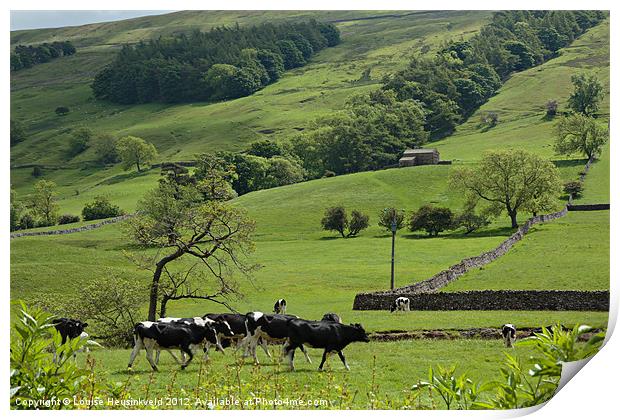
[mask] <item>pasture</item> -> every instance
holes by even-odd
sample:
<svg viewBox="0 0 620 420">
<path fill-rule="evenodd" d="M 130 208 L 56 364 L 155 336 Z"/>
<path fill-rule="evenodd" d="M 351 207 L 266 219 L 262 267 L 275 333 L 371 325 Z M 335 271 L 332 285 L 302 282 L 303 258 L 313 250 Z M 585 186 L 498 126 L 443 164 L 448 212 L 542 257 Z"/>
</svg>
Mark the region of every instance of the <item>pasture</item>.
<svg viewBox="0 0 620 420">
<path fill-rule="evenodd" d="M 420 402 L 415 399 L 410 387 L 419 380 L 426 380 L 429 366 L 458 364 L 458 373 L 467 373 L 476 381 L 499 379 L 499 367 L 504 359 L 504 351 L 520 358 L 526 363 L 531 352 L 531 348 L 521 347 L 506 350 L 500 338 L 496 340 L 422 340 L 386 342 L 354 343 L 343 350 L 352 370 L 346 371 L 336 356 L 330 358 L 323 372 L 317 372 L 322 351 L 309 349 L 312 365 L 308 364 L 301 354 L 296 355 L 296 372 L 290 372 L 286 363 L 279 364 L 276 357 L 271 362 L 259 348 L 260 365 L 254 366 L 248 358 L 245 362 L 227 349 L 225 354 L 212 353 L 209 362 L 202 362 L 197 358 L 182 372 L 169 355 L 162 353 L 159 372 L 152 374 L 144 353 L 140 354 L 132 372 L 127 373 L 128 350 L 115 350 L 95 351 L 91 353 L 101 378 L 125 384 L 132 398 L 160 398 L 164 397 L 188 398 L 188 404 L 193 407 L 196 395 L 203 399 L 229 398 L 233 397 L 242 401 L 256 398 L 277 399 L 308 399 L 327 400 L 327 406 L 320 405 L 314 408 L 413 408 L 418 404 L 431 408 L 428 396 L 424 391 Z M 295 406 L 278 406 L 263 403 L 249 408 L 269 409 L 280 408 L 291 409 Z M 278 354 L 279 347 L 272 346 L 270 350 L 274 355 Z M 184 408 L 172 402 L 171 406 L 157 408 Z M 249 407 L 219 406 L 217 408 L 245 408 Z M 84 356 L 80 356 L 77 363 L 84 364 Z M 455 360 L 455 354 L 468 356 Z"/>
<path fill-rule="evenodd" d="M 497 328 L 508 322 L 519 328 L 533 328 L 558 322 L 568 326 L 579 323 L 606 328 L 609 314 L 602 312 L 534 311 L 415 311 L 391 314 L 387 311 L 352 311 L 353 298 L 357 292 L 389 288 L 391 236 L 377 225 L 378 212 L 389 205 L 410 211 L 428 203 L 460 210 L 463 198 L 448 186 L 449 173 L 460 165 L 474 165 L 486 149 L 525 148 L 554 160 L 565 180 L 576 180 L 586 160 L 579 156 L 556 156 L 552 150 L 554 122 L 543 117 L 545 100 L 558 99 L 562 111 L 571 90 L 570 75 L 583 70 L 595 71 L 607 89 L 601 119 L 609 118 L 609 21 L 588 31 L 552 61 L 515 75 L 452 136 L 431 144 L 454 165 L 392 169 L 326 178 L 250 193 L 232 200 L 233 205 L 245 209 L 256 222 L 256 250 L 249 258 L 261 266 L 252 282 L 239 279 L 240 296 L 230 302 L 241 313 L 258 309 L 269 314 L 276 299 L 286 298 L 289 313 L 308 319 L 320 319 L 325 312 L 338 312 L 344 323 L 361 322 L 368 332 L 442 329 Z M 311 120 L 341 107 L 347 96 L 378 87 L 382 76 L 405 66 L 411 56 L 425 47 L 436 48 L 445 39 L 469 36 L 491 17 L 488 12 L 434 12 L 366 20 L 351 20 L 353 12 L 328 12 L 342 31 L 343 44 L 319 53 L 308 66 L 287 73 L 282 80 L 247 98 L 212 104 L 118 106 L 91 100 L 88 84 L 95 71 L 111 59 L 117 44 L 179 29 L 184 25 L 206 29 L 216 22 L 250 24 L 271 15 L 234 12 L 212 14 L 184 12 L 110 24 L 89 25 L 80 32 L 65 28 L 12 34 L 12 42 L 33 42 L 80 37 L 77 54 L 12 75 L 12 118 L 24 119 L 30 138 L 11 149 L 11 181 L 20 198 L 29 195 L 36 180 L 24 164 L 45 164 L 44 177 L 58 182 L 61 213 L 79 214 L 85 203 L 101 193 L 131 213 L 145 191 L 155 186 L 160 173 L 157 167 L 140 174 L 122 172 L 119 166 L 101 168 L 92 164 L 92 150 L 72 160 L 65 155 L 69 127 L 85 123 L 96 131 L 142 136 L 158 145 L 161 160 L 191 159 L 195 153 L 218 150 L 241 150 L 249 142 L 260 138 L 285 139 L 310 124 Z M 100 349 L 91 353 L 101 377 L 126 384 L 132 397 L 194 396 L 257 395 L 286 398 L 310 396 L 357 408 L 378 408 L 377 400 L 392 402 L 394 407 L 415 407 L 409 387 L 427 376 L 429 365 L 454 365 L 478 380 L 496 379 L 505 348 L 499 336 L 497 340 L 417 340 L 352 344 L 344 350 L 352 371 L 345 371 L 337 357 L 332 357 L 325 373 L 316 372 L 321 352 L 311 349 L 312 367 L 298 353 L 295 374 L 260 353 L 261 365 L 244 364 L 231 354 L 212 353 L 212 361 L 201 366 L 197 359 L 183 372 L 163 353 L 161 372 L 152 375 L 142 352 L 133 373 L 125 371 L 130 349 Z M 500 259 L 455 281 L 444 290 L 515 289 L 570 289 L 597 290 L 609 288 L 609 212 L 574 213 L 531 229 L 526 238 Z M 82 283 L 118 276 L 145 286 L 145 307 L 150 271 L 141 270 L 126 257 L 125 250 L 135 250 L 127 240 L 122 222 L 86 232 L 57 236 L 24 237 L 11 240 L 11 299 L 45 298 L 51 299 L 78 294 Z M 445 232 L 434 238 L 399 230 L 396 242 L 396 287 L 426 279 L 462 259 L 492 249 L 514 232 L 504 215 L 476 233 Z M 370 227 L 355 238 L 343 239 L 319 227 L 324 209 L 335 204 L 370 215 Z M 580 203 L 609 202 L 609 144 L 588 173 Z M 220 305 L 184 300 L 169 303 L 168 316 L 192 316 L 224 311 Z M 498 111 L 498 126 L 486 130 L 479 125 L 481 112 Z M 57 117 L 52 109 L 61 104 L 72 108 L 68 117 Z M 526 360 L 530 350 L 519 347 L 507 351 Z M 371 68 L 371 81 L 357 81 L 366 68 Z M 530 216 L 521 212 L 519 222 Z"/>
</svg>

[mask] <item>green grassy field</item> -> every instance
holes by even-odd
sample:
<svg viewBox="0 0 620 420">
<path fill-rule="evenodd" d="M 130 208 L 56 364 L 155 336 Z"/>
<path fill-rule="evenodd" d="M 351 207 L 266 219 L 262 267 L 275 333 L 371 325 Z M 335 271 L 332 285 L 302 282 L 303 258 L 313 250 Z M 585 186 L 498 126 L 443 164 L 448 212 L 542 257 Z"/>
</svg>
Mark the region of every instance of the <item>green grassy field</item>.
<svg viewBox="0 0 620 420">
<path fill-rule="evenodd" d="M 313 364 L 309 365 L 300 353 L 295 358 L 296 372 L 289 372 L 287 365 L 268 360 L 261 349 L 258 356 L 262 363 L 256 368 L 249 361 L 239 367 L 240 360 L 235 358 L 229 349 L 226 354 L 219 353 L 211 354 L 211 360 L 202 366 L 197 358 L 185 371 L 181 371 L 169 355 L 162 353 L 159 372 L 152 375 L 143 351 L 137 359 L 131 374 L 126 373 L 130 350 L 96 351 L 92 353 L 104 378 L 117 382 L 127 383 L 130 394 L 133 398 L 190 397 L 190 405 L 194 404 L 196 394 L 203 398 L 234 396 L 241 400 L 259 397 L 288 399 L 325 399 L 332 408 L 338 408 L 341 402 L 347 407 L 362 409 L 377 408 L 373 403 L 374 399 L 387 403 L 391 402 L 395 407 L 382 406 L 378 408 L 401 408 L 412 395 L 410 388 L 418 380 L 426 380 L 429 366 L 443 365 L 448 367 L 456 362 L 454 354 L 469 355 L 458 359 L 458 373 L 467 373 L 473 380 L 486 381 L 500 378 L 499 367 L 504 358 L 504 351 L 525 361 L 532 352 L 529 348 L 506 349 L 500 340 L 414 340 L 416 341 L 353 343 L 343 351 L 352 370 L 346 371 L 337 357 L 330 358 L 323 373 L 316 372 L 322 354 L 320 350 L 308 349 Z M 425 393 L 422 399 L 423 404 L 429 405 L 428 397 Z M 199 376 L 206 384 L 197 388 Z M 271 347 L 271 353 L 277 354 L 280 347 Z M 176 404 L 165 408 L 183 408 Z M 275 408 L 272 406 L 259 406 L 258 408 Z M 79 363 L 84 363 L 81 357 Z"/>
<path fill-rule="evenodd" d="M 236 310 L 271 312 L 274 300 L 284 297 L 289 303 L 289 312 L 312 320 L 327 312 L 337 312 L 347 322 L 360 322 L 370 331 L 436 329 L 497 328 L 508 321 L 521 328 L 553 324 L 607 326 L 607 312 L 525 311 L 414 311 L 404 314 L 391 314 L 387 311 L 352 311 L 353 298 L 357 292 L 384 289 L 389 285 L 391 238 L 376 225 L 378 212 L 389 205 L 411 211 L 428 202 L 458 210 L 463 198 L 448 187 L 449 173 L 460 165 L 474 165 L 484 150 L 523 147 L 555 160 L 565 180 L 576 179 L 586 161 L 578 156 L 560 157 L 552 154 L 553 122 L 543 119 L 545 100 L 558 99 L 564 108 L 570 89 L 570 75 L 583 70 L 595 71 L 607 87 L 602 120 L 609 118 L 609 22 L 589 31 L 554 60 L 511 77 L 498 93 L 452 136 L 434 143 L 444 159 L 454 159 L 454 165 L 395 169 L 326 178 L 247 194 L 232 201 L 256 220 L 256 251 L 250 258 L 262 266 L 252 283 L 240 279 L 239 288 L 244 296 L 231 302 Z M 98 68 L 110 59 L 117 44 L 193 26 L 205 29 L 217 22 L 250 24 L 274 15 L 270 11 L 259 14 L 242 12 L 180 13 L 78 28 L 12 33 L 12 42 L 35 42 L 69 38 L 77 41 L 78 54 L 12 75 L 12 118 L 24 119 L 31 137 L 11 150 L 11 165 L 45 164 L 44 176 L 59 184 L 61 213 L 79 214 L 85 202 L 103 193 L 129 213 L 146 190 L 157 185 L 158 169 L 139 174 L 122 172 L 118 166 L 103 169 L 89 164 L 91 150 L 72 160 L 65 156 L 68 128 L 82 122 L 100 131 L 142 136 L 158 145 L 162 159 L 186 159 L 198 152 L 213 150 L 238 150 L 250 140 L 267 137 L 282 140 L 306 126 L 313 118 L 339 108 L 348 95 L 378 87 L 381 76 L 404 66 L 412 55 L 426 45 L 434 47 L 446 38 L 468 36 L 490 18 L 488 12 L 437 12 L 339 22 L 344 44 L 321 52 L 305 67 L 289 73 L 279 82 L 247 98 L 215 104 L 117 106 L 92 100 L 87 84 Z M 335 358 L 331 360 L 331 373 L 315 373 L 320 353 L 312 349 L 313 367 L 297 356 L 297 374 L 279 372 L 279 366 L 266 363 L 256 374 L 248 364 L 242 368 L 240 378 L 249 384 L 256 377 L 282 380 L 282 394 L 319 389 L 337 399 L 337 390 L 329 384 L 346 384 L 351 393 L 357 392 L 354 407 L 368 408 L 374 362 L 379 394 L 401 401 L 417 378 L 425 378 L 430 364 L 456 365 L 479 380 L 496 377 L 503 350 L 500 340 L 413 341 L 355 344 L 345 351 L 353 371 L 346 373 Z M 521 243 L 500 259 L 457 280 L 445 290 L 509 289 L 607 289 L 609 285 L 609 212 L 574 213 L 550 223 L 535 226 Z M 98 280 L 113 275 L 134 280 L 147 287 L 150 272 L 138 269 L 123 253 L 130 247 L 120 222 L 91 231 L 61 236 L 28 237 L 11 239 L 11 299 L 75 295 L 85 280 Z M 430 238 L 400 230 L 396 245 L 396 284 L 400 286 L 420 281 L 466 258 L 493 248 L 513 233 L 507 217 L 500 217 L 485 229 L 467 236 L 457 231 Z M 350 211 L 357 208 L 370 216 L 371 227 L 356 238 L 342 239 L 319 228 L 323 210 L 330 205 L 343 205 Z M 149 393 L 162 396 L 183 385 L 186 391 L 195 388 L 199 363 L 192 364 L 186 372 L 179 372 L 165 354 L 161 373 L 153 376 Z M 586 178 L 584 195 L 577 202 L 609 202 L 609 144 Z M 115 381 L 127 381 L 126 366 L 129 350 L 94 351 L 98 369 Z M 193 316 L 225 308 L 201 302 L 180 301 L 169 304 L 169 316 Z M 143 354 L 130 382 L 132 396 L 143 396 L 151 377 Z M 19 196 L 26 197 L 35 181 L 29 167 L 11 170 L 11 181 Z M 235 371 L 233 356 L 214 354 L 209 373 L 230 381 Z M 479 112 L 498 110 L 501 123 L 486 132 L 478 126 Z M 329 19 L 351 19 L 371 12 L 328 12 Z M 67 117 L 57 118 L 52 109 L 61 104 L 73 109 Z M 372 82 L 361 84 L 354 81 L 370 66 Z M 285 15 L 296 19 L 308 13 L 293 12 Z M 528 351 L 517 347 L 514 352 L 526 358 Z M 520 223 L 529 216 L 521 213 Z"/>
</svg>

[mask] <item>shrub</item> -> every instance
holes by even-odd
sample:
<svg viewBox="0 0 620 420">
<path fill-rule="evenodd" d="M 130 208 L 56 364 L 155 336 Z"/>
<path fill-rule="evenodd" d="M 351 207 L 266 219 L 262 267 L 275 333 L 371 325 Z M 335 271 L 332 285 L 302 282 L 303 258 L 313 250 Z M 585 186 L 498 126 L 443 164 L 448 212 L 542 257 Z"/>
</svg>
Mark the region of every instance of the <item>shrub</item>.
<svg viewBox="0 0 620 420">
<path fill-rule="evenodd" d="M 392 231 L 392 221 L 396 218 L 396 230 L 400 230 L 403 226 L 405 219 L 405 210 L 398 210 L 394 208 L 385 208 L 380 212 L 378 225 L 384 228 L 388 231 Z"/>
<path fill-rule="evenodd" d="M 471 233 L 481 228 L 489 225 L 490 221 L 487 216 L 483 215 L 476 214 L 474 208 L 466 208 L 460 213 L 455 216 L 453 222 L 453 228 L 465 228 L 465 234 Z"/>
<path fill-rule="evenodd" d="M 108 198 L 103 196 L 98 196 L 91 202 L 86 204 L 82 211 L 82 217 L 84 221 L 115 217 L 119 216 L 125 213 L 121 210 L 118 206 L 111 204 Z"/>
<path fill-rule="evenodd" d="M 572 195 L 573 197 L 577 197 L 581 195 L 584 189 L 583 184 L 582 182 L 578 181 L 570 181 L 563 184 L 563 191 L 568 195 Z"/>
<path fill-rule="evenodd" d="M 365 229 L 369 226 L 369 216 L 362 213 L 356 210 L 351 211 L 351 216 L 349 224 L 349 230 L 348 237 L 355 236 L 360 232 Z"/>
<path fill-rule="evenodd" d="M 61 225 L 79 222 L 80 220 L 80 216 L 76 215 L 66 214 L 62 215 L 61 215 L 58 221 L 58 224 Z"/>
<path fill-rule="evenodd" d="M 348 219 L 345 208 L 341 206 L 337 206 L 326 209 L 324 216 L 321 221 L 321 224 L 324 230 L 332 231 L 336 231 L 340 233 L 342 237 L 345 237 L 345 231 L 348 225 Z"/>
<path fill-rule="evenodd" d="M 480 119 L 482 124 L 487 126 L 492 127 L 496 126 L 499 121 L 499 117 L 497 113 L 492 111 L 488 112 L 482 113 Z"/>
<path fill-rule="evenodd" d="M 79 337 L 68 340 L 63 345 L 61 336 L 52 326 L 53 316 L 35 308 L 28 308 L 21 302 L 21 316 L 17 317 L 17 321 L 13 328 L 14 334 L 11 334 L 10 365 L 11 369 L 10 382 L 10 405 L 15 408 L 25 408 L 17 401 L 61 401 L 65 399 L 72 403 L 75 396 L 80 393 L 88 378 L 88 370 L 78 368 L 73 358 L 74 353 L 85 345 L 86 341 Z M 51 353 L 46 350 L 51 347 L 55 347 L 57 356 L 53 358 Z"/>
<path fill-rule="evenodd" d="M 41 177 L 43 174 L 42 170 L 40 166 L 34 166 L 32 172 L 32 176 L 36 178 Z"/>
<path fill-rule="evenodd" d="M 321 221 L 321 224 L 324 230 L 333 231 L 337 231 L 343 237 L 351 237 L 355 236 L 360 232 L 369 226 L 369 217 L 356 210 L 352 210 L 350 222 L 345 209 L 341 206 L 337 206 L 326 209 L 324 216 Z"/>
<path fill-rule="evenodd" d="M 413 232 L 423 230 L 427 232 L 429 236 L 436 236 L 441 232 L 451 228 L 453 224 L 453 213 L 449 208 L 437 207 L 430 205 L 424 205 L 411 215 L 409 223 L 409 229 Z"/>
<path fill-rule="evenodd" d="M 55 113 L 60 116 L 64 116 L 68 114 L 70 112 L 69 108 L 64 106 L 60 106 L 55 109 Z"/>
<path fill-rule="evenodd" d="M 546 114 L 548 117 L 552 117 L 556 115 L 557 114 L 558 106 L 558 101 L 556 100 L 548 100 L 545 106 L 546 110 Z"/>
<path fill-rule="evenodd" d="M 73 131 L 69 143 L 69 152 L 71 156 L 75 156 L 81 153 L 87 149 L 92 138 L 93 134 L 91 130 L 85 127 L 81 127 Z"/>
<path fill-rule="evenodd" d="M 19 228 L 22 229 L 30 229 L 35 227 L 36 226 L 36 222 L 33 216 L 29 213 L 24 213 L 21 217 L 19 221 Z"/>
</svg>

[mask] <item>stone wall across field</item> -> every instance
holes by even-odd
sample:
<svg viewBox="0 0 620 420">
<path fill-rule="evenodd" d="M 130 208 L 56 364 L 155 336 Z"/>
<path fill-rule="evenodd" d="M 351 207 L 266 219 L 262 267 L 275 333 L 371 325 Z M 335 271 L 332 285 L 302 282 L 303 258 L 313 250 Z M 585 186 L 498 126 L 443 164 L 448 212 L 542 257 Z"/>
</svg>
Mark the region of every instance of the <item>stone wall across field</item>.
<svg viewBox="0 0 620 420">
<path fill-rule="evenodd" d="M 59 229 L 43 231 L 29 232 L 15 232 L 11 233 L 10 237 L 13 238 L 29 236 L 59 235 L 79 232 L 86 231 L 98 228 L 108 224 L 119 222 L 128 219 L 134 215 L 123 215 L 114 218 L 110 218 L 99 222 L 78 227 L 71 228 L 67 229 Z"/>
<path fill-rule="evenodd" d="M 561 311 L 608 311 L 610 299 L 609 291 L 581 291 L 559 290 L 483 290 L 477 291 L 421 293 L 380 294 L 376 293 L 362 293 L 355 296 L 353 310 L 388 310 L 397 296 L 409 297 L 411 310 L 447 311 L 452 310 L 538 310 Z"/>
<path fill-rule="evenodd" d="M 533 225 L 556 219 L 567 214 L 567 207 L 564 207 L 561 211 L 549 214 L 535 216 L 526 221 L 516 232 L 494 249 L 473 257 L 467 258 L 430 278 L 417 283 L 392 290 L 374 292 L 374 294 L 388 294 L 386 295 L 417 293 L 426 293 L 435 291 L 447 285 L 473 268 L 477 268 L 485 265 L 493 261 L 503 255 L 511 249 L 515 243 L 522 239 Z"/>
<path fill-rule="evenodd" d="M 601 204 L 572 204 L 568 205 L 568 211 L 592 211 L 609 210 L 610 208 L 610 204 L 608 203 L 603 203 Z"/>
</svg>

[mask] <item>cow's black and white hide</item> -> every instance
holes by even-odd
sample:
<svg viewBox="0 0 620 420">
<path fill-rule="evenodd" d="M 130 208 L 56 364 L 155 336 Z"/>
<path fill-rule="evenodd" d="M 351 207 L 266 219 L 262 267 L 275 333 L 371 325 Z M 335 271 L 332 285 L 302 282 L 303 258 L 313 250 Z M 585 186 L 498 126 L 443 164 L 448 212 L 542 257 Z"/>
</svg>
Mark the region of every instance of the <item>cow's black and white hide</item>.
<svg viewBox="0 0 620 420">
<path fill-rule="evenodd" d="M 342 323 L 342 320 L 340 316 L 334 313 L 327 313 L 325 314 L 324 314 L 321 320 L 321 321 L 330 322 Z"/>
<path fill-rule="evenodd" d="M 95 341 L 89 340 L 89 335 L 84 330 L 88 325 L 88 323 L 78 320 L 64 317 L 52 320 L 52 324 L 61 336 L 61 344 L 65 344 L 69 340 L 79 337 L 86 342 L 84 347 L 73 354 L 74 360 L 77 356 L 77 352 L 85 351 L 89 351 L 88 344 L 102 347 L 97 343 Z M 56 361 L 57 359 L 56 349 L 53 349 L 54 355 L 53 360 Z"/>
<path fill-rule="evenodd" d="M 395 299 L 390 308 L 391 313 L 392 312 L 397 311 L 410 311 L 410 299 L 402 296 Z"/>
<path fill-rule="evenodd" d="M 322 370 L 328 356 L 334 353 L 338 354 L 346 369 L 350 370 L 342 350 L 351 343 L 356 342 L 369 342 L 370 340 L 363 327 L 359 324 L 346 325 L 333 322 L 317 321 L 309 321 L 298 319 L 290 319 L 287 324 L 288 334 L 288 341 L 285 346 L 284 350 L 289 360 L 290 369 L 294 371 L 294 362 L 293 362 L 295 350 L 303 345 L 307 345 L 311 347 L 324 349 L 322 360 L 318 370 Z"/>
<path fill-rule="evenodd" d="M 287 304 L 285 299 L 279 299 L 275 302 L 274 307 L 274 313 L 277 314 L 285 314 L 286 312 Z"/>
<path fill-rule="evenodd" d="M 164 318 L 159 318 L 156 322 L 167 323 L 174 323 L 189 324 L 194 323 L 198 325 L 204 326 L 208 325 L 214 329 L 216 334 L 216 339 L 214 343 L 208 340 L 205 341 L 203 347 L 205 361 L 208 360 L 208 353 L 211 345 L 215 345 L 216 351 L 224 351 L 221 343 L 224 338 L 234 336 L 229 324 L 225 321 L 216 321 L 212 320 L 207 317 L 180 318 L 170 317 L 166 317 Z M 156 350 L 155 364 L 159 364 L 160 350 Z M 181 351 L 181 359 L 183 363 L 185 360 L 185 354 Z M 174 355 L 169 352 L 174 358 L 178 361 Z"/>
<path fill-rule="evenodd" d="M 128 368 L 131 369 L 134 361 L 141 349 L 145 349 L 147 358 L 153 370 L 157 371 L 157 365 L 153 357 L 153 350 L 167 350 L 180 365 L 183 370 L 190 362 L 193 358 L 192 346 L 202 346 L 206 340 L 212 343 L 217 343 L 217 336 L 215 330 L 212 326 L 204 324 L 176 322 L 156 322 L 144 321 L 135 325 L 134 330 L 134 338 L 135 344 L 129 359 Z M 189 357 L 188 361 L 180 362 L 178 360 L 170 350 L 179 349 Z"/>
<path fill-rule="evenodd" d="M 249 353 L 250 338 L 253 332 L 248 330 L 248 325 L 246 321 L 246 315 L 231 313 L 223 313 L 219 314 L 207 314 L 204 316 L 216 321 L 226 321 L 230 327 L 233 335 L 222 340 L 222 346 L 225 348 L 231 346 L 235 346 L 235 351 L 239 351 L 240 347 L 244 349 L 244 357 L 248 357 Z M 258 344 L 262 347 L 267 356 L 272 357 L 267 346 L 261 339 Z"/>
<path fill-rule="evenodd" d="M 248 328 L 250 334 L 247 339 L 247 349 L 252 354 L 255 363 L 259 363 L 256 353 L 256 349 L 257 345 L 284 345 L 288 339 L 288 331 L 287 322 L 292 319 L 298 319 L 297 316 L 280 314 L 267 315 L 260 312 L 251 312 L 246 315 L 246 321 Z M 312 362 L 303 345 L 300 348 L 304 354 L 308 363 Z"/>
<path fill-rule="evenodd" d="M 516 329 L 513 324 L 505 324 L 502 328 L 502 336 L 505 344 L 507 348 L 512 348 L 516 339 Z"/>
</svg>

